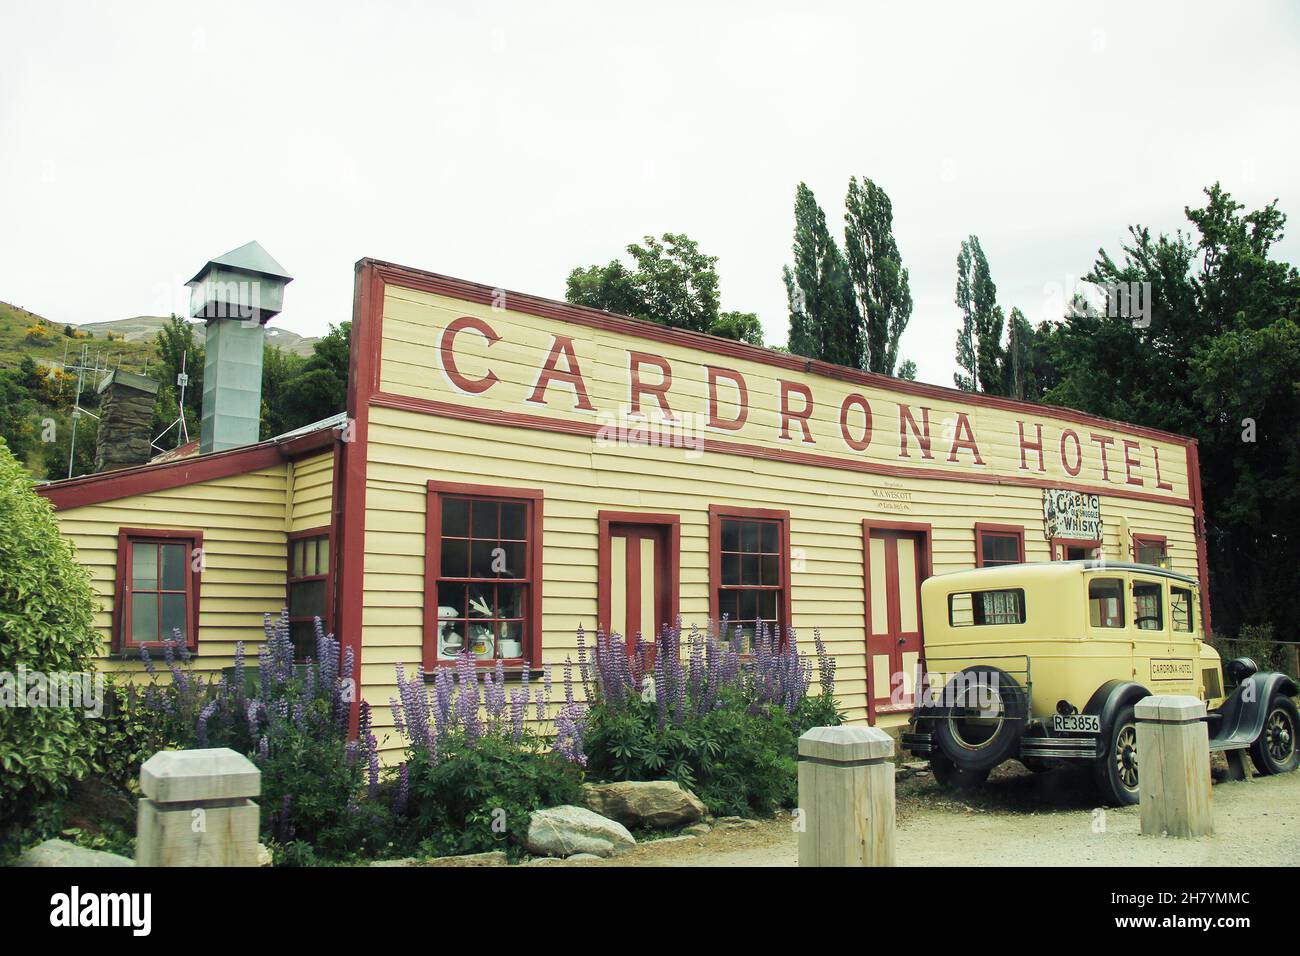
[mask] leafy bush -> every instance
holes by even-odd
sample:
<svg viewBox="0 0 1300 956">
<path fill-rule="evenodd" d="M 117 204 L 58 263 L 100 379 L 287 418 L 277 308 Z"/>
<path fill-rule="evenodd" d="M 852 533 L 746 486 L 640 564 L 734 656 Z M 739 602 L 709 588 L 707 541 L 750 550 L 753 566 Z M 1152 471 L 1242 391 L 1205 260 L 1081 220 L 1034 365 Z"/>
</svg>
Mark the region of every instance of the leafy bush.
<svg viewBox="0 0 1300 956">
<path fill-rule="evenodd" d="M 42 801 L 65 793 L 70 783 L 83 777 L 91 768 L 95 742 L 93 723 L 83 708 L 58 706 L 16 706 L 26 689 L 19 682 L 20 667 L 28 676 L 90 674 L 101 641 L 93 626 L 95 603 L 88 573 L 78 565 L 72 546 L 60 536 L 51 505 L 33 492 L 30 478 L 0 439 L 0 820 L 17 821 Z"/>
<path fill-rule="evenodd" d="M 821 693 L 809 698 L 812 664 L 799 654 L 793 630 L 782 647 L 761 627 L 750 659 L 739 654 L 740 632 L 732 642 L 716 636 L 711 625 L 703 634 L 693 627 L 684 656 L 680 625 L 664 628 L 655 649 L 639 638 L 630 655 L 619 635 L 598 635 L 590 676 L 586 665 L 584 636 L 579 632 L 579 662 L 592 704 L 584 729 L 589 772 L 603 778 L 623 780 L 671 779 L 694 791 L 715 815 L 768 814 L 783 806 L 792 806 L 797 796 L 797 739 L 808 727 L 841 723 L 833 689 L 835 663 L 814 631 Z"/>
<path fill-rule="evenodd" d="M 1278 671 L 1295 676 L 1295 651 L 1291 645 L 1278 642 L 1275 638 L 1274 625 L 1269 624 L 1243 625 L 1236 638 L 1213 637 L 1212 642 L 1225 661 L 1240 657 L 1252 657 L 1264 671 Z"/>
<path fill-rule="evenodd" d="M 348 718 L 353 687 L 351 650 L 341 654 L 340 644 L 316 622 L 316 653 L 303 665 L 296 665 L 286 610 L 277 619 L 267 615 L 256 669 L 246 670 L 244 644 L 238 644 L 232 674 L 206 678 L 193 674 L 189 654 L 178 639 L 164 643 L 164 661 L 170 680 L 159 684 L 156 666 L 146 649 L 141 655 L 152 681 L 141 691 L 134 687 L 125 693 L 124 714 L 118 718 L 124 751 L 145 756 L 168 745 L 185 748 L 228 747 L 247 754 L 262 771 L 262 832 L 280 848 L 303 842 L 328 859 L 375 852 L 388 843 L 388 813 L 381 802 L 362 799 L 378 793 L 379 769 L 375 738 L 369 728 L 369 709 L 363 702 L 360 732 L 356 741 L 348 742 Z M 301 847 L 287 856 L 303 859 Z"/>
<path fill-rule="evenodd" d="M 583 778 L 582 709 L 575 699 L 571 668 L 566 666 L 564 685 L 565 702 L 556 720 L 557 736 L 550 749 L 524 724 L 528 706 L 534 706 L 538 720 L 544 718 L 552 687 L 549 664 L 541 686 L 530 689 L 530 673 L 526 667 L 519 686 L 507 692 L 503 664 L 483 676 L 481 687 L 473 655 L 467 652 L 458 659 L 455 671 L 440 669 L 428 687 L 422 668 L 408 681 L 400 664 L 396 671 L 400 699 L 392 700 L 395 727 L 407 738 L 406 761 L 399 768 L 393 805 L 404 829 L 405 845 L 426 854 L 468 853 L 499 849 L 518 855 L 531 813 L 541 808 L 578 802 Z"/>
</svg>

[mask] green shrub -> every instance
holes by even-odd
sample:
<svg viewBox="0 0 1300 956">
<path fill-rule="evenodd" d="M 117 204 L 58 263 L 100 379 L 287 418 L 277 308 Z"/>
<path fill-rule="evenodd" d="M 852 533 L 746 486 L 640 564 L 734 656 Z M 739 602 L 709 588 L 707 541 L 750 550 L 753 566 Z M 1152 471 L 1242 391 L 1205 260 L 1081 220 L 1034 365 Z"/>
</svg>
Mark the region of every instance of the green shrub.
<svg viewBox="0 0 1300 956">
<path fill-rule="evenodd" d="M 78 565 L 72 546 L 60 536 L 51 505 L 33 491 L 30 478 L 0 439 L 0 698 L 23 692 L 16 679 L 21 665 L 28 674 L 72 674 L 93 672 L 93 659 L 100 647 L 100 638 L 93 626 L 95 602 L 88 573 Z M 91 769 L 95 745 L 94 721 L 81 707 L 15 706 L 16 700 L 0 699 L 0 820 L 17 821 L 39 803 L 65 794 L 70 783 L 83 777 Z"/>
<path fill-rule="evenodd" d="M 467 746 L 464 734 L 451 734 L 444 738 L 444 748 L 435 763 L 428 751 L 412 751 L 404 773 L 409 774 L 407 812 L 408 830 L 407 845 L 423 855 L 446 855 L 503 850 L 515 857 L 521 851 L 531 812 L 545 807 L 580 803 L 583 772 L 579 766 L 558 753 L 518 744 L 506 734 L 490 734 Z"/>
<path fill-rule="evenodd" d="M 518 685 L 507 690 L 503 665 L 499 660 L 494 670 L 480 674 L 471 652 L 459 656 L 455 669 L 440 668 L 428 688 L 422 670 L 408 680 L 400 664 L 396 670 L 397 699 L 393 701 L 395 728 L 407 739 L 406 760 L 397 770 L 392 805 L 400 820 L 401 842 L 405 849 L 429 856 L 502 850 L 515 857 L 521 852 L 531 813 L 537 809 L 579 802 L 583 780 L 582 709 L 575 701 L 572 669 L 566 666 L 563 687 L 565 704 L 555 719 L 557 733 L 550 748 L 525 726 L 525 715 L 531 705 L 541 720 L 553 688 L 548 664 L 543 682 L 530 691 L 530 673 L 526 667 Z"/>
<path fill-rule="evenodd" d="M 741 656 L 742 634 L 730 642 L 714 634 L 711 626 L 704 634 L 693 630 L 684 649 L 680 627 L 664 627 L 654 652 L 639 638 L 630 655 L 620 637 L 598 636 L 588 694 L 593 703 L 586 717 L 583 738 L 589 774 L 601 779 L 630 780 L 670 779 L 695 792 L 714 815 L 767 815 L 797 800 L 797 744 L 799 735 L 810 727 L 842 722 L 834 696 L 834 662 L 814 630 L 820 693 L 809 697 L 812 664 L 800 655 L 792 632 L 780 646 L 764 627 L 756 636 L 752 655 Z M 578 635 L 580 666 L 586 679 L 585 641 Z"/>
</svg>

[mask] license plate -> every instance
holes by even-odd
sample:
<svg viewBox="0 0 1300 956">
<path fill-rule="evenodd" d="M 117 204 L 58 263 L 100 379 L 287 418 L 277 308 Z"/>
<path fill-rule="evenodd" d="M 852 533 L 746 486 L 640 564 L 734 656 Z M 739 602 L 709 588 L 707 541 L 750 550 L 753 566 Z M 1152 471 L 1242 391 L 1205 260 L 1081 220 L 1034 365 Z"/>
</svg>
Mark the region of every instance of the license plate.
<svg viewBox="0 0 1300 956">
<path fill-rule="evenodd" d="M 1053 732 L 1082 733 L 1100 734 L 1100 719 L 1098 715 L 1073 714 L 1069 715 L 1053 714 Z"/>
</svg>

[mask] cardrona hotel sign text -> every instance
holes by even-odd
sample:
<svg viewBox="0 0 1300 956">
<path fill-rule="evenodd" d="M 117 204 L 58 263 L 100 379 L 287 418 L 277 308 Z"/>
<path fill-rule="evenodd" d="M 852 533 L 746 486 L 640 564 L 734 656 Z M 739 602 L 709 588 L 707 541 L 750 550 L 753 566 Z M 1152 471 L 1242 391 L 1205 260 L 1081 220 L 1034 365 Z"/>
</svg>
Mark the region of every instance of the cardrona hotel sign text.
<svg viewBox="0 0 1300 956">
<path fill-rule="evenodd" d="M 1179 499 L 1187 494 L 1184 472 L 1175 465 L 1186 451 L 1172 443 L 1082 422 L 1025 407 L 962 406 L 960 394 L 915 395 L 729 356 L 713 356 L 690 346 L 664 345 L 621 335 L 575 336 L 556 330 L 513 324 L 506 315 L 460 315 L 436 330 L 435 360 L 445 382 L 433 385 L 458 404 L 494 408 L 519 416 L 520 423 L 546 427 L 544 419 L 590 420 L 593 434 L 601 428 L 641 429 L 641 444 L 669 443 L 664 436 L 690 428 L 702 433 L 705 447 L 789 451 L 796 460 L 810 456 L 893 465 L 911 472 L 923 469 L 977 471 L 991 475 L 1108 486 L 1124 492 Z"/>
</svg>

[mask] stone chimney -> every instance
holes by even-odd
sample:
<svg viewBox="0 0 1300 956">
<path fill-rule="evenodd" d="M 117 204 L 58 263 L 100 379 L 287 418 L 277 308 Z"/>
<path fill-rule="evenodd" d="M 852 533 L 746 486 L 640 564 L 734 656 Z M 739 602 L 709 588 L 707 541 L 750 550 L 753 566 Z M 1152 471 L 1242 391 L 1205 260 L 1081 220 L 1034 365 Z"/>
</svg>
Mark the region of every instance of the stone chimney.
<svg viewBox="0 0 1300 956">
<path fill-rule="evenodd" d="M 266 323 L 281 311 L 284 286 L 293 279 L 255 240 L 207 263 L 187 285 L 191 290 L 191 315 L 206 321 L 205 357 L 200 434 L 200 453 L 208 453 L 255 443 L 259 440 L 262 370 Z"/>
<path fill-rule="evenodd" d="M 143 376 L 117 369 L 109 373 L 96 389 L 100 397 L 100 420 L 96 440 L 95 473 L 148 463 L 152 455 L 151 440 L 152 418 L 159 383 Z"/>
</svg>

